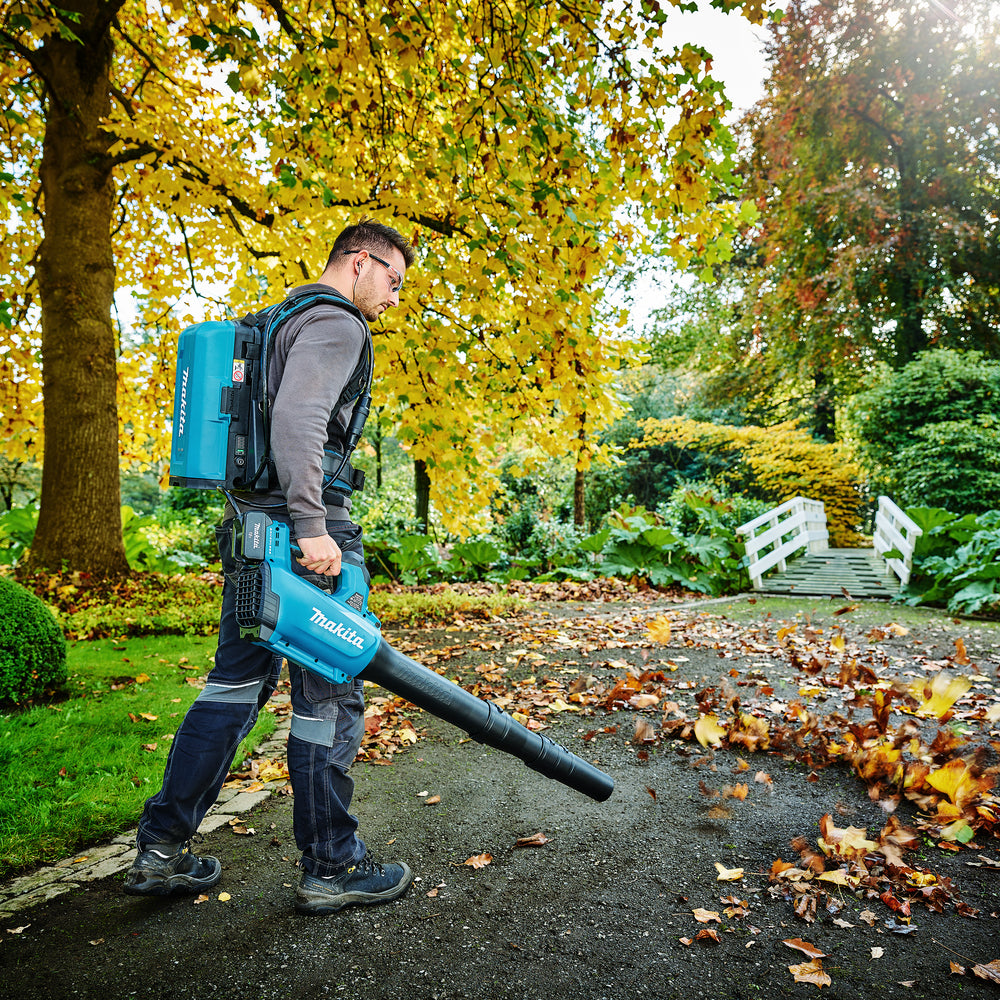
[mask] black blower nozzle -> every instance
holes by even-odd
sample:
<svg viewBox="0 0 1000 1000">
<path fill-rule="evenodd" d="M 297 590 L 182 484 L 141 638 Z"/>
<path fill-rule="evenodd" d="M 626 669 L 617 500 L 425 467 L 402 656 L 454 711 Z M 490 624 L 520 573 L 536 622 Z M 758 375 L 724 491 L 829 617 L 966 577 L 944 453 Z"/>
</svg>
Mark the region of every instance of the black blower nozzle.
<svg viewBox="0 0 1000 1000">
<path fill-rule="evenodd" d="M 401 653 L 382 638 L 373 658 L 360 675 L 364 679 L 370 680 L 465 731 L 476 741 L 515 756 L 531 768 L 546 777 L 557 780 L 597 801 L 606 801 L 615 786 L 610 777 L 550 739 L 527 729 L 496 706 L 479 698 Z"/>
</svg>

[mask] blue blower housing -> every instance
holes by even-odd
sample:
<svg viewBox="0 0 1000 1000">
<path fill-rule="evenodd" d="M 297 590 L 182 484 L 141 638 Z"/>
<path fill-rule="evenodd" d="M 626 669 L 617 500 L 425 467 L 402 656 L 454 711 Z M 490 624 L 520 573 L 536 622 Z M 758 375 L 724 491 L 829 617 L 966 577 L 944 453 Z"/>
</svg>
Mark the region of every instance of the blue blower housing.
<svg viewBox="0 0 1000 1000">
<path fill-rule="evenodd" d="M 290 528 L 256 511 L 244 515 L 241 544 L 244 565 L 237 582 L 237 616 L 241 637 L 259 642 L 333 683 L 345 683 L 360 674 L 376 654 L 381 639 L 380 622 L 367 608 L 369 590 L 363 567 L 347 560 L 352 554 L 346 552 L 335 592 L 322 590 L 292 570 Z"/>
</svg>

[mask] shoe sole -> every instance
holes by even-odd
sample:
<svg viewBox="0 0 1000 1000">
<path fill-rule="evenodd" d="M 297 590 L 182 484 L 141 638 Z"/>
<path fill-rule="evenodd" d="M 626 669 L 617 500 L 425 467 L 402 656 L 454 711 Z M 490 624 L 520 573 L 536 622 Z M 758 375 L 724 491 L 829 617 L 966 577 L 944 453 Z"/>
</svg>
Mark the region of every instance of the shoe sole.
<svg viewBox="0 0 1000 1000">
<path fill-rule="evenodd" d="M 412 873 L 407 869 L 405 880 L 390 889 L 377 893 L 350 892 L 330 897 L 321 897 L 314 900 L 300 897 L 296 900 L 295 909 L 298 913 L 306 915 L 325 915 L 335 913 L 351 905 L 373 905 L 390 902 L 402 896 L 412 883 Z"/>
<path fill-rule="evenodd" d="M 190 876 L 180 875 L 171 876 L 167 878 L 157 877 L 138 883 L 125 885 L 124 892 L 129 895 L 146 896 L 165 896 L 173 894 L 190 894 L 209 889 L 216 885 L 221 877 L 221 863 L 213 874 L 205 878 L 198 879 Z"/>
</svg>

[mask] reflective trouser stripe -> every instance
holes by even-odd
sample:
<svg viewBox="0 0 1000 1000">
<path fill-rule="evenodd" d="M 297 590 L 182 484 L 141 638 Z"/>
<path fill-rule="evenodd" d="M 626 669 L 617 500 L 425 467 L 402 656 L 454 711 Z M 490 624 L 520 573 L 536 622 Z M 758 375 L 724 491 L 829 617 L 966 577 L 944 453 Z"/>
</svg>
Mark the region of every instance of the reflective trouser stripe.
<svg viewBox="0 0 1000 1000">
<path fill-rule="evenodd" d="M 324 719 L 293 714 L 290 729 L 292 735 L 306 742 L 330 748 L 343 740 L 336 740 L 337 719 Z"/>
<path fill-rule="evenodd" d="M 257 704 L 258 700 L 268 678 L 261 679 L 238 685 L 227 685 L 208 683 L 198 695 L 196 700 L 245 704 Z"/>
</svg>

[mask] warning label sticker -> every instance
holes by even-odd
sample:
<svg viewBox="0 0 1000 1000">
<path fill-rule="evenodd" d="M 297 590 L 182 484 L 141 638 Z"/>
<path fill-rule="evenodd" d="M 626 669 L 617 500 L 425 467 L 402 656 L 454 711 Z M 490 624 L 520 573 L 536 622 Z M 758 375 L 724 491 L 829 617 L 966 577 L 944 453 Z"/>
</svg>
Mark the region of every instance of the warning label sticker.
<svg viewBox="0 0 1000 1000">
<path fill-rule="evenodd" d="M 242 383 L 245 379 L 245 361 L 242 359 L 234 359 L 233 363 L 232 378 L 232 383 Z"/>
</svg>

